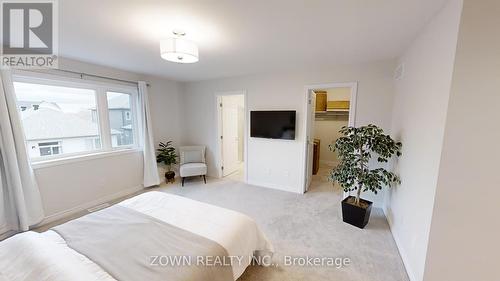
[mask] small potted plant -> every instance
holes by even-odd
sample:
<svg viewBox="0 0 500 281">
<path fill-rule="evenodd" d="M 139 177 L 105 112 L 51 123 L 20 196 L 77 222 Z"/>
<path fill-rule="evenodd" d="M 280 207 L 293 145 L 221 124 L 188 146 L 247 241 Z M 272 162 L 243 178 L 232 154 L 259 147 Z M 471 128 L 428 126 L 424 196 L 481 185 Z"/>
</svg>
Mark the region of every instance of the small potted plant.
<svg viewBox="0 0 500 281">
<path fill-rule="evenodd" d="M 172 141 L 168 141 L 167 143 L 160 142 L 159 144 L 159 148 L 157 149 L 158 153 L 157 157 L 157 163 L 161 163 L 161 162 L 165 164 L 167 168 L 167 172 L 165 174 L 166 182 L 168 183 L 170 182 L 174 182 L 175 174 L 175 173 L 172 169 L 172 165 L 177 164 L 177 159 L 178 157 L 176 153 L 175 149 L 172 145 Z"/>
<path fill-rule="evenodd" d="M 335 144 L 329 146 L 330 150 L 337 152 L 340 161 L 338 165 L 332 169 L 329 179 L 334 182 L 338 182 L 345 192 L 356 191 L 356 196 L 349 196 L 342 201 L 342 209 L 343 221 L 360 228 L 364 228 L 368 222 L 371 212 L 372 202 L 360 198 L 361 192 L 370 191 L 374 192 L 375 194 L 385 186 L 389 187 L 395 183 L 400 183 L 400 179 L 397 175 L 382 168 L 377 168 L 369 169 L 369 163 L 371 158 L 376 155 L 378 162 L 385 163 L 395 155 L 399 158 L 402 144 L 393 140 L 390 136 L 384 134 L 383 129 L 371 124 L 370 125 L 359 127 L 344 127 L 339 131 L 343 136 L 338 139 Z"/>
</svg>

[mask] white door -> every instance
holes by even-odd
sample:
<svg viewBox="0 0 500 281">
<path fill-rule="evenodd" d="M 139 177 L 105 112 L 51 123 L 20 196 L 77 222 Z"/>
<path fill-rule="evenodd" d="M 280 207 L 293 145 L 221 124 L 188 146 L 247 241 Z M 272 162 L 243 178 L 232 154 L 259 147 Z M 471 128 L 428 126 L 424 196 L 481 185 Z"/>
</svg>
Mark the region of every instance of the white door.
<svg viewBox="0 0 500 281">
<path fill-rule="evenodd" d="M 222 109 L 221 107 L 222 117 L 222 152 L 223 168 L 222 175 L 226 176 L 235 172 L 238 171 L 240 164 L 239 153 L 240 145 L 238 115 L 240 104 L 243 100 L 243 96 L 234 95 L 232 96 L 222 96 L 221 101 Z"/>
<path fill-rule="evenodd" d="M 306 182 L 305 191 L 308 190 L 312 180 L 313 168 L 313 160 L 314 138 L 314 130 L 315 112 L 316 98 L 315 93 L 310 89 L 308 93 L 307 120 L 307 128 L 306 132 L 307 136 L 306 140 L 307 152 L 306 178 Z"/>
</svg>

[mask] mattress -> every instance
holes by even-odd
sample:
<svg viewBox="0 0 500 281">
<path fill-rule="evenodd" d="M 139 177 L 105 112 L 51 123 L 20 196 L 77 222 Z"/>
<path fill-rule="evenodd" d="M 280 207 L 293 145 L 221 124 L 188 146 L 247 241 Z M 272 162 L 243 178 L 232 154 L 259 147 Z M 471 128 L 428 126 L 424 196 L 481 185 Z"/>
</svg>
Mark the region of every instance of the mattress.
<svg viewBox="0 0 500 281">
<path fill-rule="evenodd" d="M 225 248 L 229 256 L 240 257 L 241 261 L 232 264 L 234 281 L 240 277 L 251 262 L 251 258 L 255 252 L 270 253 L 274 251 L 272 245 L 259 228 L 255 221 L 246 215 L 227 209 L 182 197 L 161 192 L 148 192 L 119 203 L 119 205 L 136 211 L 211 240 Z M 54 231 L 49 230 L 43 233 L 27 232 L 16 235 L 0 243 L 0 280 L 93 280 L 106 281 L 116 280 L 98 265 L 81 254 L 69 247 L 64 239 Z"/>
</svg>

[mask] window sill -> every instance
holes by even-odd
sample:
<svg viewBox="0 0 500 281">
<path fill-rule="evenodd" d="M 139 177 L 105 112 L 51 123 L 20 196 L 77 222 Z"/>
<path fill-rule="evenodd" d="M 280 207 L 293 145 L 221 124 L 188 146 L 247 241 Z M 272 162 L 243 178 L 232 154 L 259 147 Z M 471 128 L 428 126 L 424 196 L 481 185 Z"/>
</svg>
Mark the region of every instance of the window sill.
<svg viewBox="0 0 500 281">
<path fill-rule="evenodd" d="M 109 151 L 95 153 L 82 155 L 72 156 L 54 159 L 32 162 L 31 165 L 34 170 L 41 169 L 54 166 L 64 165 L 72 163 L 87 161 L 91 160 L 104 158 L 117 156 L 121 155 L 141 152 L 142 150 L 138 148 L 132 148 L 128 149 L 124 149 Z"/>
</svg>

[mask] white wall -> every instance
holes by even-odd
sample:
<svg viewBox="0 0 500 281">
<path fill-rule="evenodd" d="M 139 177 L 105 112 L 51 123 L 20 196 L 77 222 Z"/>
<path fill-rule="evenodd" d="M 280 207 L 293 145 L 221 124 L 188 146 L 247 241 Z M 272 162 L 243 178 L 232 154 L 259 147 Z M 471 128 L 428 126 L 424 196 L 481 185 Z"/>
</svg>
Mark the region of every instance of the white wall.
<svg viewBox="0 0 500 281">
<path fill-rule="evenodd" d="M 424 280 L 429 281 L 451 280 L 458 281 L 480 280 L 485 281 L 499 280 L 500 242 L 500 221 L 499 217 L 500 179 L 499 167 L 500 151 L 498 147 L 500 140 L 500 35 L 500 2 L 496 0 L 465 0 L 459 38 L 440 167 L 440 171 L 435 199 Z"/>
<path fill-rule="evenodd" d="M 34 171 L 39 185 L 46 217 L 50 219 L 58 218 L 82 207 L 86 208 L 132 192 L 142 187 L 143 163 L 141 152 L 135 152 L 115 156 L 89 160 L 62 165 L 39 168 Z M 105 67 L 89 64 L 63 58 L 60 62 L 60 68 L 70 70 L 130 80 L 146 80 L 150 85 L 149 92 L 153 123 L 153 130 L 156 144 L 160 141 L 173 140 L 178 144 L 179 138 L 180 122 L 179 117 L 180 111 L 179 104 L 180 84 L 166 79 L 127 72 Z"/>
<path fill-rule="evenodd" d="M 181 108 L 180 101 L 182 90 L 182 83 L 176 82 L 158 77 L 153 77 L 149 76 L 144 78 L 151 85 L 148 87 L 149 93 L 154 139 L 155 145 L 158 146 L 159 141 L 164 142 L 172 140 L 175 147 L 180 146 L 180 134 L 182 121 L 181 116 L 183 109 Z M 160 172 L 160 179 L 163 179 L 166 168 L 163 164 L 159 164 Z M 178 165 L 172 168 L 176 171 L 176 176 L 178 176 Z"/>
<path fill-rule="evenodd" d="M 314 124 L 314 138 L 319 139 L 320 141 L 320 163 L 328 165 L 335 165 L 338 161 L 338 156 L 337 152 L 330 151 L 329 146 L 330 144 L 334 144 L 337 139 L 342 136 L 339 132 L 343 126 L 348 126 L 348 116 L 344 117 L 339 117 L 338 120 L 316 120 Z"/>
<path fill-rule="evenodd" d="M 327 101 L 345 101 L 350 100 L 352 89 L 348 87 L 342 87 L 340 88 L 334 88 L 326 89 L 327 93 Z"/>
<path fill-rule="evenodd" d="M 133 152 L 121 155 L 83 161 L 54 166 L 38 168 L 35 171 L 36 179 L 41 193 L 42 201 L 46 217 L 45 222 L 60 218 L 73 212 L 103 203 L 117 197 L 123 196 L 138 190 L 142 187 L 142 153 Z"/>
<path fill-rule="evenodd" d="M 218 175 L 214 160 L 214 153 L 216 146 L 216 104 L 215 93 L 238 90 L 247 90 L 248 110 L 284 109 L 297 110 L 297 123 L 296 140 L 271 140 L 252 138 L 248 139 L 248 179 L 250 183 L 266 186 L 293 192 L 302 192 L 303 186 L 304 160 L 304 121 L 306 97 L 304 86 L 312 84 L 359 81 L 356 125 L 371 123 L 377 124 L 389 130 L 393 95 L 393 88 L 392 75 L 395 65 L 394 61 L 386 61 L 369 64 L 338 66 L 324 71 L 305 71 L 292 73 L 268 74 L 186 83 L 182 97 L 184 112 L 182 138 L 184 144 L 207 144 L 207 158 L 209 169 L 209 175 L 214 176 Z M 365 198 L 374 199 L 368 193 Z"/>
<path fill-rule="evenodd" d="M 396 91 L 392 121 L 392 135 L 403 143 L 402 155 L 394 165 L 402 180 L 402 184 L 392 189 L 388 194 L 386 206 L 386 214 L 393 234 L 411 280 L 423 280 L 424 267 L 439 167 L 439 163 L 444 132 L 457 40 L 461 9 L 461 1 L 451 0 L 421 32 L 419 36 L 401 58 L 400 62 L 404 65 L 404 75 L 402 79 L 396 82 Z"/>
</svg>

